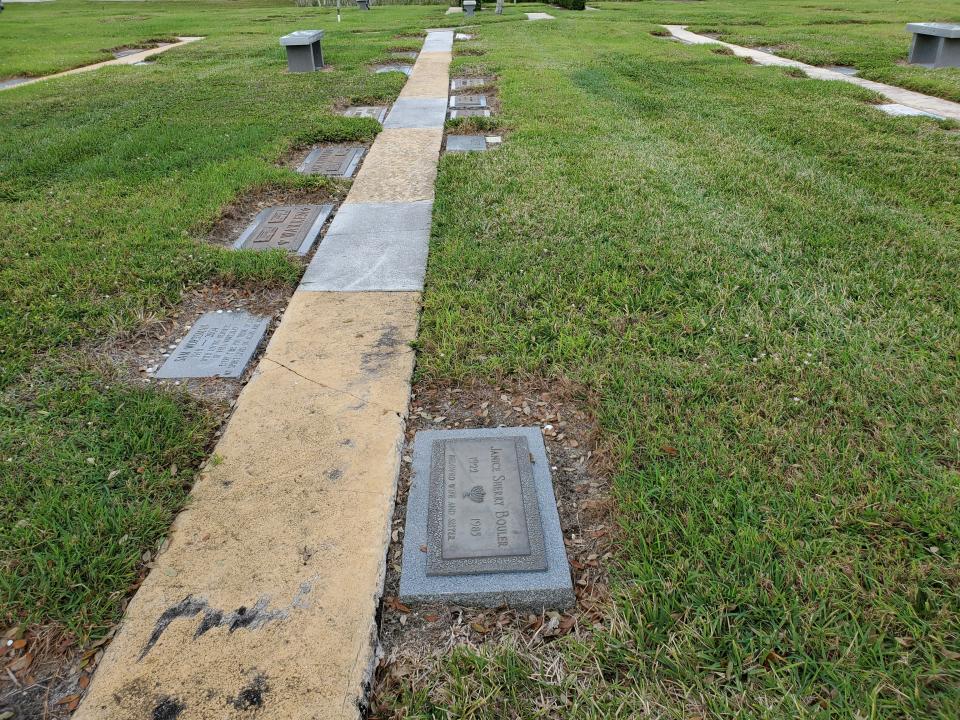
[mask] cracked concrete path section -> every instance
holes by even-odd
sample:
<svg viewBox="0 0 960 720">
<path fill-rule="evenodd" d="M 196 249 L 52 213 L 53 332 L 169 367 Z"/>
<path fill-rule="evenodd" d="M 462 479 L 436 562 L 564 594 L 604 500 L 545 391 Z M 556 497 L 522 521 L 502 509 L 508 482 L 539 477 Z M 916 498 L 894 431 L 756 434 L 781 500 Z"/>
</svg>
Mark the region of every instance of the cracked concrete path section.
<svg viewBox="0 0 960 720">
<path fill-rule="evenodd" d="M 203 37 L 178 37 L 176 43 L 164 43 L 159 46 L 111 60 L 92 64 L 45 76 L 27 79 L 9 87 L 0 87 L 0 90 L 8 90 L 52 79 L 96 70 L 103 67 L 119 65 L 130 65 L 147 60 L 151 57 L 188 44 L 204 39 Z"/>
<path fill-rule="evenodd" d="M 902 105 L 946 118 L 960 121 L 960 104 L 894 86 L 840 73 L 768 53 L 724 42 L 688 31 L 685 25 L 663 25 L 675 38 L 689 44 L 715 44 L 729 48 L 737 57 L 746 57 L 761 65 L 798 68 L 813 79 L 845 82 L 874 91 Z"/>
<path fill-rule="evenodd" d="M 296 293 L 251 382 L 245 387 L 212 461 L 195 486 L 190 504 L 177 519 L 167 548 L 129 606 L 124 624 L 105 656 L 75 720 L 150 718 L 165 701 L 183 706 L 177 720 L 247 717 L 256 701 L 258 718 L 355 719 L 373 661 L 372 647 L 404 427 L 420 293 Z"/>
<path fill-rule="evenodd" d="M 396 125 L 381 132 L 291 301 L 208 464 L 171 531 L 169 544 L 129 605 L 124 621 L 101 663 L 74 720 L 128 720 L 158 717 L 197 720 L 256 717 L 262 720 L 358 720 L 375 663 L 376 613 L 381 595 L 414 357 L 411 343 L 415 340 L 430 233 L 433 189 L 446 104 L 447 71 L 427 61 L 414 67 L 412 82 L 420 71 L 443 77 L 442 96 L 398 99 L 392 114 Z M 429 32 L 423 48 L 450 56 L 453 31 Z"/>
<path fill-rule="evenodd" d="M 298 292 L 311 291 L 420 291 L 423 287 L 430 238 L 432 200 L 406 203 L 344 203 L 305 273 Z"/>
</svg>

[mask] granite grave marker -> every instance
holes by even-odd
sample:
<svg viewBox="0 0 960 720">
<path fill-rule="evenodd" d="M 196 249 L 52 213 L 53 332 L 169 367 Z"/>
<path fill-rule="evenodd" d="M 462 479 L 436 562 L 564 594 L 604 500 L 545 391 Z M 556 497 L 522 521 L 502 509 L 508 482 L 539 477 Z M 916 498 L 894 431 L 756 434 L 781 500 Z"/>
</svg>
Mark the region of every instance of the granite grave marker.
<svg viewBox="0 0 960 720">
<path fill-rule="evenodd" d="M 486 137 L 478 135 L 447 135 L 446 148 L 447 152 L 462 152 L 485 151 L 487 147 Z"/>
<path fill-rule="evenodd" d="M 377 66 L 375 70 L 377 74 L 392 72 L 401 72 L 408 76 L 412 73 L 413 66 L 406 64 L 384 64 L 386 65 Z"/>
<path fill-rule="evenodd" d="M 484 86 L 492 83 L 492 78 L 488 77 L 468 77 L 466 78 L 455 78 L 451 80 L 451 90 L 455 91 Z"/>
<path fill-rule="evenodd" d="M 449 115 L 451 119 L 469 117 L 489 117 L 491 114 L 489 108 L 451 108 Z"/>
<path fill-rule="evenodd" d="M 245 312 L 208 312 L 201 316 L 156 374 L 156 378 L 240 377 L 246 367 L 269 326 L 270 318 L 254 316 Z"/>
</svg>

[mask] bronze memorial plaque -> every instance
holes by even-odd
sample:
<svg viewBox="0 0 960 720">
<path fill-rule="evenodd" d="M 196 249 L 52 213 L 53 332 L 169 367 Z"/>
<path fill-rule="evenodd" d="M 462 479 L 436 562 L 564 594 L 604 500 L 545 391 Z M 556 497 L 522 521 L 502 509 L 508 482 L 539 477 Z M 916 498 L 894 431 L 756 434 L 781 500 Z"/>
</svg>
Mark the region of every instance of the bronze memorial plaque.
<svg viewBox="0 0 960 720">
<path fill-rule="evenodd" d="M 295 205 L 268 208 L 262 211 L 238 239 L 234 245 L 235 249 L 246 249 L 263 250 L 280 248 L 294 252 L 305 252 L 313 243 L 322 226 L 323 222 L 333 209 L 331 205 Z"/>
<path fill-rule="evenodd" d="M 365 151 L 364 146 L 356 145 L 331 145 L 314 148 L 297 168 L 298 172 L 302 174 L 319 174 L 331 177 L 349 178 L 353 175 Z"/>
<path fill-rule="evenodd" d="M 428 513 L 427 576 L 547 570 L 542 526 L 527 439 L 521 436 L 505 436 L 434 440 L 432 448 Z"/>
<path fill-rule="evenodd" d="M 450 107 L 459 109 L 472 108 L 487 108 L 487 103 L 486 96 L 481 94 L 466 94 L 462 95 L 452 95 L 449 102 Z"/>
</svg>

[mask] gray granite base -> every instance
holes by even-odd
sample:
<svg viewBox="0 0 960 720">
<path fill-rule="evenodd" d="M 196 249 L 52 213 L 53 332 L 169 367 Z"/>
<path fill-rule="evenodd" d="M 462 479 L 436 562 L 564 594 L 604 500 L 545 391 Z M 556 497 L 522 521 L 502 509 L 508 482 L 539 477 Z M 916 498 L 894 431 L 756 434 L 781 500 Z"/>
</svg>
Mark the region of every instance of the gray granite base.
<svg viewBox="0 0 960 720">
<path fill-rule="evenodd" d="M 301 280 L 300 291 L 422 291 L 428 251 L 431 223 L 432 201 L 396 203 L 345 203 L 340 209 Z"/>
<path fill-rule="evenodd" d="M 575 598 L 543 439 L 539 428 L 514 428 L 423 431 L 416 434 L 413 455 L 413 474 L 407 504 L 399 598 L 403 603 L 449 603 L 478 607 L 497 607 L 502 605 L 539 611 L 548 608 L 567 608 L 574 604 Z M 428 542 L 427 523 L 432 442 L 437 439 L 522 436 L 526 438 L 533 461 L 533 472 L 542 525 L 547 564 L 546 571 L 507 572 L 460 575 L 427 576 L 427 555 L 422 549 Z"/>
</svg>

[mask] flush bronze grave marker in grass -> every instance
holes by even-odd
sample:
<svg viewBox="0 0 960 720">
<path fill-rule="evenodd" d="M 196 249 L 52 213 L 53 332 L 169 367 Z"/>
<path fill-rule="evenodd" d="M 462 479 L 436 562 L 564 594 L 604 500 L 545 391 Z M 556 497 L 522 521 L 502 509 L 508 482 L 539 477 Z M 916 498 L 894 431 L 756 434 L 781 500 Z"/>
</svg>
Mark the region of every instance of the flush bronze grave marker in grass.
<svg viewBox="0 0 960 720">
<path fill-rule="evenodd" d="M 323 225 L 333 209 L 333 205 L 295 205 L 268 208 L 261 211 L 235 242 L 234 249 L 252 249 L 256 250 L 283 249 L 303 255 L 309 251 L 318 236 Z"/>
<path fill-rule="evenodd" d="M 408 76 L 410 75 L 413 69 L 413 65 L 403 64 L 383 64 L 385 65 L 376 66 L 375 71 L 378 74 L 392 72 L 401 72 Z"/>
<path fill-rule="evenodd" d="M 156 378 L 240 377 L 264 335 L 271 318 L 251 315 L 245 312 L 206 312 L 195 323 L 187 335 L 176 348 L 156 374 Z"/>
<path fill-rule="evenodd" d="M 455 95 L 450 97 L 449 104 L 451 108 L 463 109 L 470 108 L 488 108 L 486 96 L 479 94 L 466 94 L 464 95 Z"/>
<path fill-rule="evenodd" d="M 518 435 L 489 438 L 471 437 L 433 440 L 431 451 L 428 521 L 427 576 L 513 571 L 546 570 L 546 564 L 540 515 L 537 504 L 528 445 L 525 437 Z"/>
<path fill-rule="evenodd" d="M 488 77 L 468 77 L 466 78 L 455 78 L 451 80 L 451 90 L 455 91 L 484 86 L 492 83 L 492 78 Z"/>
<path fill-rule="evenodd" d="M 447 152 L 452 152 L 456 153 L 467 152 L 483 151 L 487 150 L 487 142 L 485 137 L 481 135 L 447 135 L 446 148 Z"/>
<path fill-rule="evenodd" d="M 489 108 L 480 107 L 478 108 L 451 108 L 449 115 L 450 119 L 469 117 L 489 117 L 491 114 Z"/>
<path fill-rule="evenodd" d="M 565 607 L 574 602 L 569 570 L 543 439 L 539 428 L 502 428 L 418 432 L 414 442 L 413 477 L 407 503 L 400 596 L 403 602 L 450 602 L 482 606 Z"/>
<path fill-rule="evenodd" d="M 387 113 L 387 106 L 354 106 L 346 109 L 342 114 L 347 117 L 358 117 L 374 119 L 382 123 Z"/>
<path fill-rule="evenodd" d="M 358 165 L 365 151 L 364 146 L 354 145 L 331 145 L 314 148 L 296 170 L 302 174 L 319 174 L 334 177 L 348 178 L 352 176 Z"/>
</svg>

